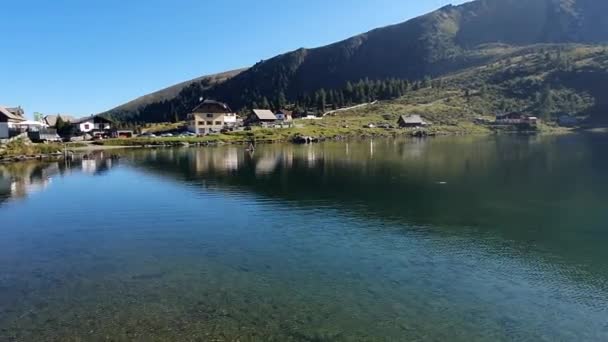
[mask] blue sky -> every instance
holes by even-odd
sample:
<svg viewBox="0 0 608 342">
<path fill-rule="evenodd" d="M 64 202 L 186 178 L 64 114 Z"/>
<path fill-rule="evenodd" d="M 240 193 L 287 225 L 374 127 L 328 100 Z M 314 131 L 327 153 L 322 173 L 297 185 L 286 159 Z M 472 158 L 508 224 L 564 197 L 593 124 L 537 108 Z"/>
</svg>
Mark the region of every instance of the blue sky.
<svg viewBox="0 0 608 342">
<path fill-rule="evenodd" d="M 305 0 L 296 1 L 274 0 L 88 0 L 0 0 L 0 11 L 6 15 L 0 34 L 3 50 L 0 60 L 0 105 L 22 105 L 28 114 L 38 111 L 47 114 L 62 113 L 81 116 L 106 110 L 145 94 L 199 76 L 249 66 L 261 60 L 302 47 L 315 47 L 331 43 L 374 28 L 404 21 L 450 3 L 457 4 L 464 0 Z"/>
</svg>

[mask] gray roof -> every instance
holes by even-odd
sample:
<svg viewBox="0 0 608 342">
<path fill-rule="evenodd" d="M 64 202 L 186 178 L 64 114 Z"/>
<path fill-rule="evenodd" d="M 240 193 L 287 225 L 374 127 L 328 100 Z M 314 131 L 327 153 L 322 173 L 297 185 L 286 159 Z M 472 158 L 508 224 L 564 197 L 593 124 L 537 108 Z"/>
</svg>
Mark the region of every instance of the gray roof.
<svg viewBox="0 0 608 342">
<path fill-rule="evenodd" d="M 254 108 L 253 112 L 256 117 L 260 120 L 277 120 L 277 119 L 275 115 L 272 111 L 269 110 L 255 109 Z"/>
<path fill-rule="evenodd" d="M 86 117 L 73 120 L 75 121 L 70 121 L 70 123 L 74 124 L 78 124 L 93 120 L 98 119 L 102 119 L 100 120 L 105 121 L 111 123 L 112 121 L 108 119 L 98 115 L 94 115 Z"/>
<path fill-rule="evenodd" d="M 427 122 L 419 115 L 416 114 L 412 115 L 402 115 L 401 118 L 402 121 L 407 124 L 427 124 Z"/>
<path fill-rule="evenodd" d="M 195 107 L 192 111 L 194 113 L 198 112 L 202 107 L 209 106 L 213 106 L 217 107 L 215 111 L 212 112 L 217 113 L 231 113 L 232 111 L 228 105 L 224 103 L 218 101 L 212 100 L 205 100 Z"/>
<path fill-rule="evenodd" d="M 61 117 L 63 121 L 74 122 L 76 121 L 76 118 L 72 116 L 68 115 L 59 114 L 59 115 L 48 115 L 44 117 L 44 122 L 45 120 L 46 124 L 52 127 L 56 126 L 57 119 L 59 116 Z"/>
<path fill-rule="evenodd" d="M 0 114 L 4 115 L 5 116 L 10 120 L 15 121 L 23 121 L 27 120 L 19 113 L 23 111 L 21 110 L 17 111 L 16 112 L 14 108 L 9 108 L 2 106 L 0 106 Z"/>
</svg>

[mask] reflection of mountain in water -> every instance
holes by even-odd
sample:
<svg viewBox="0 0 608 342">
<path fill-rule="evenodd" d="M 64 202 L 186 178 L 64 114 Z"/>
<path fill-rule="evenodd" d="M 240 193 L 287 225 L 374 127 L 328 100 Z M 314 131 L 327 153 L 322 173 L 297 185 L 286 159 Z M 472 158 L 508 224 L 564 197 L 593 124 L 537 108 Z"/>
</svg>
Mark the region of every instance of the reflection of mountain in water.
<svg viewBox="0 0 608 342">
<path fill-rule="evenodd" d="M 601 233 L 608 218 L 608 184 L 604 179 L 608 167 L 604 158 L 605 138 L 590 136 L 560 137 L 449 138 L 445 139 L 335 143 L 311 146 L 263 146 L 252 155 L 238 148 L 194 150 L 185 149 L 148 153 L 140 151 L 130 152 L 130 158 L 137 167 L 196 186 L 201 185 L 201 191 L 216 189 L 226 193 L 246 191 L 267 197 L 289 206 L 334 208 L 357 217 L 401 224 L 405 227 L 422 226 L 441 234 L 467 235 L 474 230 L 505 242 L 516 241 L 517 248 L 538 248 L 566 255 L 571 245 L 588 247 L 587 253 L 571 253 L 578 258 L 587 255 L 591 264 L 608 256 L 599 242 L 588 236 Z M 577 227 L 583 227 L 589 235 L 583 237 Z"/>
<path fill-rule="evenodd" d="M 45 190 L 52 182 L 53 177 L 66 175 L 75 172 L 81 172 L 86 174 L 101 175 L 108 171 L 114 166 L 116 166 L 118 160 L 103 153 L 94 153 L 83 159 L 68 162 L 66 161 L 43 162 L 33 161 L 0 165 L 0 204 L 10 199 L 21 199 L 25 198 L 30 194 Z"/>
</svg>

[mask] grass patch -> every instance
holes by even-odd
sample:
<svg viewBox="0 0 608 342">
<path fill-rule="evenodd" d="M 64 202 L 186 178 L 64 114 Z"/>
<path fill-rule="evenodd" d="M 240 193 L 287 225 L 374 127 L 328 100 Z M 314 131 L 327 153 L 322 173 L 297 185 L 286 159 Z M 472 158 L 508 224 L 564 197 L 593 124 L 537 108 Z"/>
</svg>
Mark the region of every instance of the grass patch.
<svg viewBox="0 0 608 342">
<path fill-rule="evenodd" d="M 49 154 L 58 152 L 63 151 L 64 147 L 63 144 L 54 143 L 44 144 L 35 144 L 27 142 L 22 139 L 18 139 L 9 143 L 5 145 L 0 146 L 0 157 L 5 158 L 5 157 L 22 156 L 32 156 L 45 154 Z M 75 147 L 70 145 L 68 146 Z"/>
</svg>

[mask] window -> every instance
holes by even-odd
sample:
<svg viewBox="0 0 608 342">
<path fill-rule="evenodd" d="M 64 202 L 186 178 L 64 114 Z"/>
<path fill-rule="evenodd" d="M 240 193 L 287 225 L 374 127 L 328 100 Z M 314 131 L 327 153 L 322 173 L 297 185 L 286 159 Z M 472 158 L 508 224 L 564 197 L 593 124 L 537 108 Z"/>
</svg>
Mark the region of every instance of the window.
<svg viewBox="0 0 608 342">
<path fill-rule="evenodd" d="M 222 122 L 220 121 L 215 121 L 215 125 L 222 125 Z"/>
<path fill-rule="evenodd" d="M 213 114 L 206 114 L 206 117 L 209 118 L 213 118 Z"/>
<path fill-rule="evenodd" d="M 85 130 L 89 130 L 90 129 L 90 125 L 89 124 L 85 124 L 84 127 Z"/>
<path fill-rule="evenodd" d="M 200 121 L 199 120 L 198 125 L 203 126 L 205 125 L 205 121 Z"/>
<path fill-rule="evenodd" d="M 207 125 L 211 125 L 209 126 L 213 125 L 213 121 L 207 121 Z"/>
</svg>

